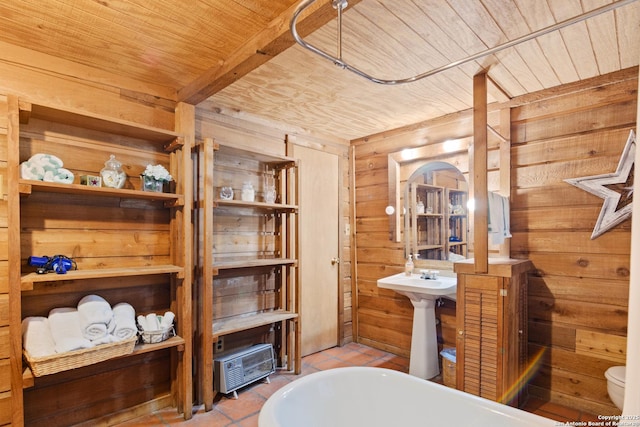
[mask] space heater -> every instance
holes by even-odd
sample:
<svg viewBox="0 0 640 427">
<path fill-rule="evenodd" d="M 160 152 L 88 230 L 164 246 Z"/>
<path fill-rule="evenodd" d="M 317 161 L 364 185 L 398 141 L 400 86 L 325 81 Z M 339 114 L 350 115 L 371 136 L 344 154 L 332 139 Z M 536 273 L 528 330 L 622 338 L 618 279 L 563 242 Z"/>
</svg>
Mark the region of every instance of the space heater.
<svg viewBox="0 0 640 427">
<path fill-rule="evenodd" d="M 216 358 L 214 358 L 214 386 L 215 390 L 224 394 L 233 393 L 237 396 L 236 390 L 251 383 L 267 377 L 275 372 L 275 358 L 272 344 L 258 344 L 242 350 Z"/>
</svg>

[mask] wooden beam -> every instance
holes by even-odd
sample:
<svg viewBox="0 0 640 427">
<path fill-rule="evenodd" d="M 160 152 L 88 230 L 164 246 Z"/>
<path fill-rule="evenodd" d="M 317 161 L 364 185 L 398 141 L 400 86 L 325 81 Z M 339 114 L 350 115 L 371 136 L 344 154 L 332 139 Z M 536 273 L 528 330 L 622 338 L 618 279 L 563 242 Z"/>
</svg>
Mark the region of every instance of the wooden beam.
<svg viewBox="0 0 640 427">
<path fill-rule="evenodd" d="M 9 333 L 10 345 L 8 350 L 10 367 L 10 389 L 11 413 L 10 424 L 18 426 L 24 424 L 24 403 L 22 390 L 23 384 L 21 315 L 22 311 L 21 300 L 21 280 L 20 225 L 19 165 L 20 161 L 19 103 L 18 97 L 10 94 L 7 98 L 7 148 L 6 157 L 7 161 L 6 172 L 6 195 L 8 202 L 7 220 L 10 225 L 7 230 L 7 248 L 17 248 L 17 250 L 8 250 L 8 263 Z"/>
<path fill-rule="evenodd" d="M 178 100 L 191 104 L 198 104 L 234 82 L 295 44 L 289 29 L 290 20 L 297 6 L 295 3 L 282 14 L 276 18 L 263 30 L 242 46 L 225 61 L 209 69 L 188 85 L 178 91 Z M 330 0 L 324 0 L 316 3 L 309 8 L 311 12 L 298 20 L 298 33 L 304 37 L 334 19 L 337 14 Z M 349 0 L 349 9 L 357 4 L 362 0 Z"/>
<path fill-rule="evenodd" d="M 488 238 L 487 209 L 488 203 L 487 180 L 487 80 L 486 71 L 473 76 L 473 133 L 474 137 L 473 180 L 473 189 L 475 206 L 473 223 L 474 233 L 474 265 L 476 273 L 488 273 Z"/>
<path fill-rule="evenodd" d="M 507 107 L 502 109 L 500 112 L 500 134 L 503 138 L 500 143 L 500 161 L 499 165 L 500 169 L 500 194 L 512 200 L 510 196 L 511 186 L 511 155 L 510 151 L 511 147 L 511 109 Z M 500 246 L 500 256 L 510 258 L 511 239 L 507 238 Z"/>
</svg>

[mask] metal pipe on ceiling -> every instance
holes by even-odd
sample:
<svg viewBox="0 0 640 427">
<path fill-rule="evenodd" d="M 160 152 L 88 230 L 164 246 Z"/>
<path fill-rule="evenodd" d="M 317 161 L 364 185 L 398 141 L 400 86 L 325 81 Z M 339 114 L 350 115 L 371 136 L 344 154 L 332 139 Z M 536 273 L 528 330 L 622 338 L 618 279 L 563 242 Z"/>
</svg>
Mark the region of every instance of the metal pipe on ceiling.
<svg viewBox="0 0 640 427">
<path fill-rule="evenodd" d="M 450 69 L 495 53 L 549 33 L 555 31 L 626 5 L 634 2 L 637 0 L 619 0 L 541 29 L 461 59 L 408 78 L 398 79 L 383 79 L 372 76 L 349 64 L 342 59 L 342 12 L 347 6 L 347 0 L 333 0 L 332 4 L 338 11 L 338 57 L 334 56 L 315 46 L 305 41 L 299 34 L 296 29 L 298 17 L 317 0 L 302 0 L 298 5 L 290 21 L 290 29 L 293 37 L 298 44 L 316 54 L 332 62 L 336 65 L 375 83 L 387 85 L 394 85 L 414 82 Z"/>
</svg>

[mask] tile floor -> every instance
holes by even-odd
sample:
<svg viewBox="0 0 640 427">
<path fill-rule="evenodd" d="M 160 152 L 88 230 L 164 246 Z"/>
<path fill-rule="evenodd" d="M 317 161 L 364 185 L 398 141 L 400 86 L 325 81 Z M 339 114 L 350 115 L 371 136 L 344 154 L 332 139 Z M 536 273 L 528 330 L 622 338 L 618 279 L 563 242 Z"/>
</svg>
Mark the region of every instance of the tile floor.
<svg viewBox="0 0 640 427">
<path fill-rule="evenodd" d="M 153 414 L 138 418 L 118 425 L 120 427 L 137 427 L 158 426 L 256 427 L 258 423 L 258 416 L 260 409 L 268 397 L 276 390 L 299 376 L 287 373 L 277 372 L 270 376 L 270 383 L 258 382 L 240 390 L 238 400 L 219 395 L 215 398 L 213 410 L 206 413 L 201 406 L 194 407 L 194 417 L 187 422 L 171 408 L 161 410 Z M 355 343 L 351 343 L 341 347 L 332 348 L 303 358 L 302 375 L 332 368 L 348 366 L 378 366 L 408 372 L 408 359 Z M 596 416 L 581 411 L 542 401 L 531 397 L 523 409 L 562 422 L 597 421 Z"/>
</svg>

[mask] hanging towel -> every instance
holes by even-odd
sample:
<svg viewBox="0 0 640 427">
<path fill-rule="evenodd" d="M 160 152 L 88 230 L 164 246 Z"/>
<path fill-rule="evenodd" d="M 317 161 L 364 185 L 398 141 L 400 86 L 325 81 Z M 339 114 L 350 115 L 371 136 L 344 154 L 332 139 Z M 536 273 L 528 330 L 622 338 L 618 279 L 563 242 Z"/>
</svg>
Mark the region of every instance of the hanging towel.
<svg viewBox="0 0 640 427">
<path fill-rule="evenodd" d="M 22 322 L 23 347 L 28 352 L 31 357 L 40 357 L 49 356 L 56 353 L 55 344 L 50 330 L 48 318 L 41 316 L 35 316 L 33 317 L 26 317 Z"/>
<path fill-rule="evenodd" d="M 109 303 L 103 298 L 97 295 L 87 295 L 81 299 L 78 305 L 78 310 L 80 318 L 80 326 L 84 337 L 90 340 L 97 340 L 109 334 L 109 326 L 113 319 L 113 312 Z"/>
<path fill-rule="evenodd" d="M 83 337 L 82 330 L 80 326 L 80 316 L 76 308 L 68 307 L 63 308 L 55 308 L 49 312 L 48 321 L 51 333 L 55 344 L 56 353 L 63 353 L 78 349 L 94 347 L 94 345 L 91 341 Z"/>
<path fill-rule="evenodd" d="M 506 238 L 512 237 L 510 233 L 510 213 L 509 200 L 505 197 L 493 192 L 488 192 L 488 232 L 491 239 L 491 243 L 496 244 L 502 244 Z"/>
<path fill-rule="evenodd" d="M 119 303 L 114 306 L 113 309 L 115 328 L 112 335 L 118 340 L 124 340 L 132 338 L 137 335 L 137 330 L 135 318 L 136 318 L 134 309 L 129 303 Z"/>
</svg>

